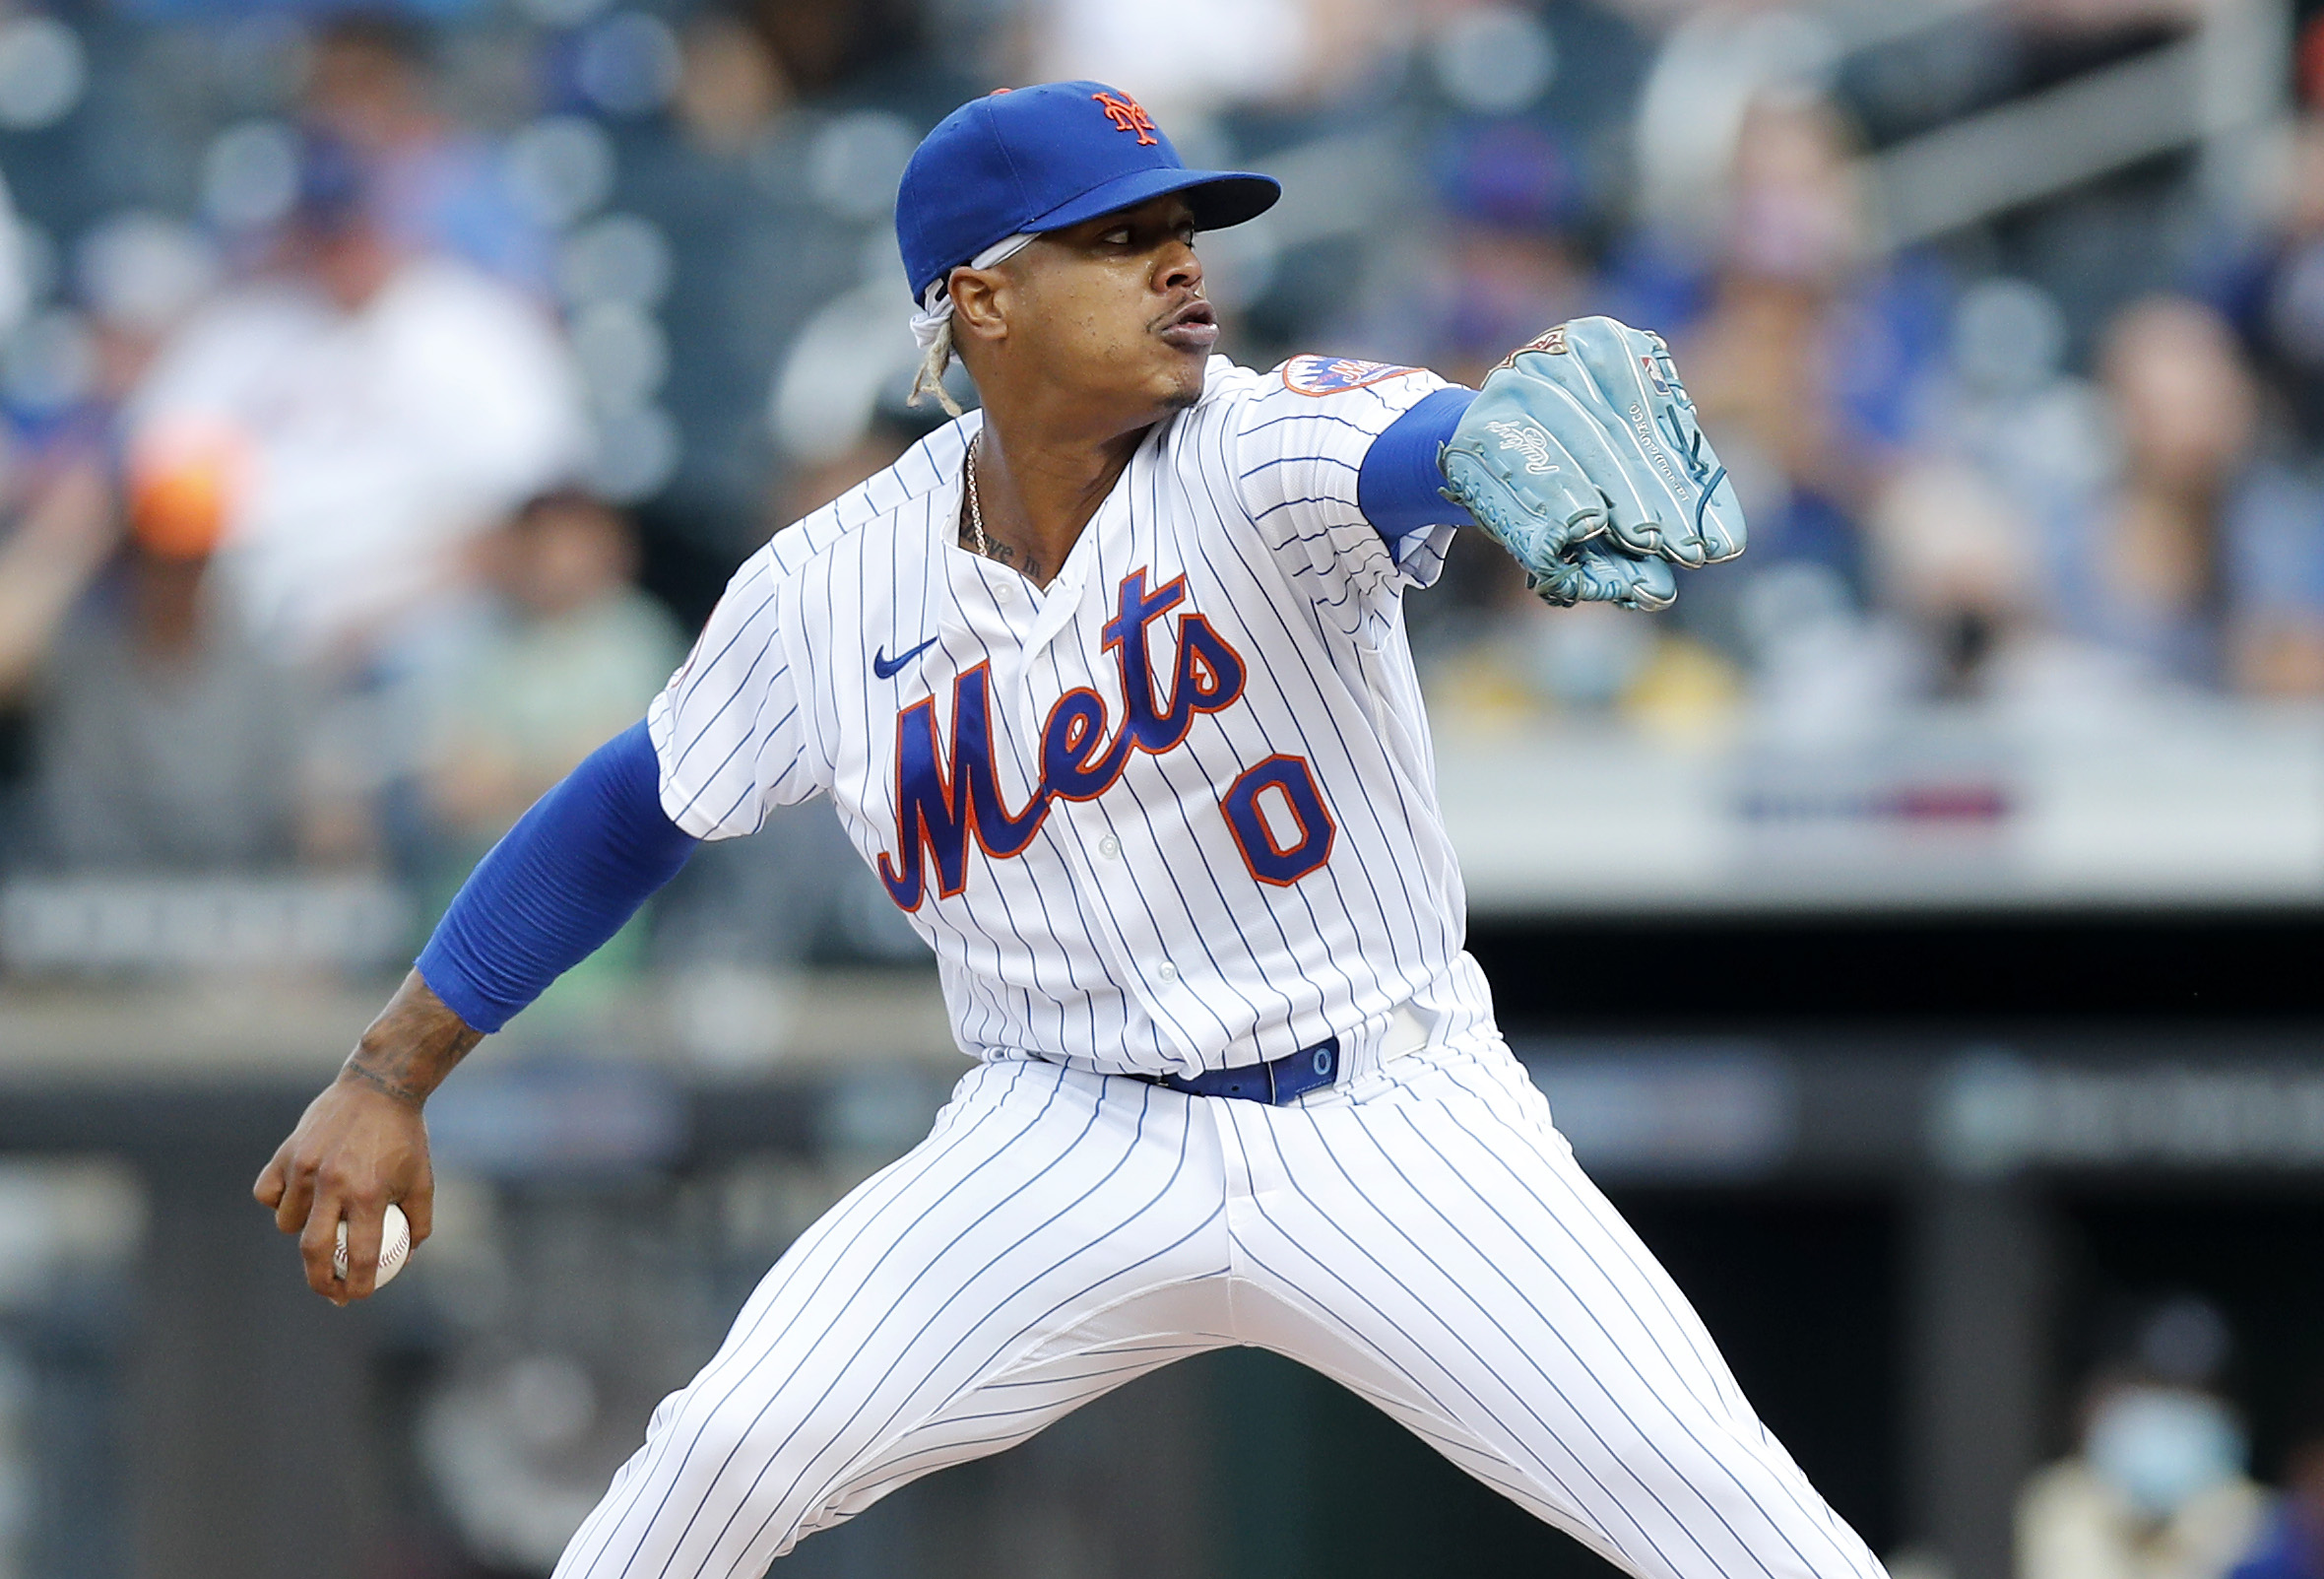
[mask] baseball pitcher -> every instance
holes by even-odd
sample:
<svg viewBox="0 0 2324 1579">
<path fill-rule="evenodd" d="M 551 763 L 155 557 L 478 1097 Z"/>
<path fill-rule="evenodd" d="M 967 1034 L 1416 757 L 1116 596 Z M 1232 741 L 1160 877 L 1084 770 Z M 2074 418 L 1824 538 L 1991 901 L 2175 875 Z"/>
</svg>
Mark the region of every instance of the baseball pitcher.
<svg viewBox="0 0 2324 1579">
<path fill-rule="evenodd" d="M 556 1569 L 560 1579 L 742 1579 L 920 1475 L 1011 1446 L 1089 1400 L 1172 1359 L 1226 1345 L 1260 1345 L 1339 1379 L 1480 1480 L 1642 1579 L 1878 1579 L 1878 1564 L 1757 1418 L 1684 1296 L 1578 1166 L 1496 1026 L 1486 980 L 1465 952 L 1462 878 L 1444 828 L 1400 596 L 1435 577 L 1456 529 L 1494 536 L 1549 602 L 1666 607 L 1675 573 L 1742 552 L 1742 517 L 1661 341 L 1600 317 L 1550 329 L 1469 392 L 1417 368 L 1309 356 L 1259 373 L 1218 359 L 1196 236 L 1265 211 L 1279 188 L 1261 175 L 1188 169 L 1139 104 L 1104 84 L 1068 81 L 978 99 L 932 131 L 902 178 L 896 220 L 930 383 L 957 356 L 982 399 L 886 470 L 779 535 L 740 569 L 691 654 L 641 723 L 601 749 L 482 862 L 395 997 L 258 1180 L 257 1197 L 299 1241 L 311 1285 L 339 1302 L 367 1296 L 384 1205 L 398 1201 L 424 1240 L 431 1193 L 420 1104 L 466 1052 L 615 930 L 701 841 L 749 834 L 775 806 L 825 797 L 888 893 L 936 953 L 958 1045 L 976 1061 L 923 1144 L 853 1192 L 782 1256 L 698 1377 L 668 1399 Z M 353 1272 L 331 1272 L 343 1217 Z"/>
</svg>

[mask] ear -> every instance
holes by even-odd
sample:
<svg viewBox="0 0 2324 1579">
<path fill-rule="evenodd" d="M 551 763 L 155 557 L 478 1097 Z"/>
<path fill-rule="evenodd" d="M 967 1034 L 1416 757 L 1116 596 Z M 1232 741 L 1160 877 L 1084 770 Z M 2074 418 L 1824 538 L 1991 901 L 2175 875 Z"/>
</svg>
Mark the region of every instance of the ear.
<svg viewBox="0 0 2324 1579">
<path fill-rule="evenodd" d="M 1012 300 L 1011 280 L 999 268 L 980 270 L 959 266 L 949 276 L 948 288 L 953 305 L 955 341 L 960 342 L 972 339 L 982 342 L 999 341 L 1007 338 L 1007 319 Z"/>
</svg>

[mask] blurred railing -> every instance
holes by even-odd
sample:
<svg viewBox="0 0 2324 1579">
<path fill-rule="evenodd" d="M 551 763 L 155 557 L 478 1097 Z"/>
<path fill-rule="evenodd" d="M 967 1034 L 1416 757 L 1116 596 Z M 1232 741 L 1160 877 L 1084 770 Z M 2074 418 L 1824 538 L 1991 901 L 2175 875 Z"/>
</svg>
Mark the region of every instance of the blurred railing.
<svg viewBox="0 0 2324 1579">
<path fill-rule="evenodd" d="M 1863 173 L 1879 196 L 1883 242 L 1892 249 L 1923 241 L 2062 191 L 2158 154 L 2197 144 L 2205 148 L 2213 185 L 2231 185 L 2253 138 L 2287 113 L 2292 12 L 2281 0 L 2210 0 L 2185 37 L 1912 138 L 1865 160 Z M 1933 23 L 1973 7 L 1942 4 L 1927 7 Z M 2232 189 L 2213 195 L 2233 199 Z"/>
<path fill-rule="evenodd" d="M 1945 235 L 2166 152 L 2200 147 L 2209 195 L 2232 214 L 2246 210 L 2265 139 L 2282 126 L 2289 111 L 2292 9 L 2283 0 L 2190 0 L 2184 33 L 2123 59 L 2098 64 L 2032 94 L 1969 112 L 1859 158 L 1855 176 L 1872 201 L 1879 247 L 1891 251 Z M 1732 145 L 1751 96 L 1772 85 L 1829 75 L 1853 60 L 2003 9 L 1997 0 L 1865 0 L 1755 17 L 1708 7 L 1674 31 L 1640 105 L 1639 144 L 1646 154 L 1647 205 L 1688 228 L 1685 210 L 1697 197 L 1686 178 L 1658 179 L 1656 150 L 1672 151 L 1668 170 L 1724 168 L 1724 158 L 1703 158 L 1706 143 Z"/>
<path fill-rule="evenodd" d="M 105 876 L 18 879 L 0 887 L 0 961 L 17 974 L 73 976 L 161 970 L 318 969 L 361 974 L 387 969 L 413 929 L 413 906 L 405 894 L 390 884 L 371 878 L 187 878 Z"/>
<path fill-rule="evenodd" d="M 1482 735 L 1439 732 L 1439 788 L 1476 913 L 1495 918 L 1585 910 L 1710 909 L 1760 910 L 2285 905 L 2324 900 L 2324 712 L 2308 707 L 2187 699 L 2117 714 L 2019 720 L 1982 711 L 1931 709 L 1834 739 L 1783 740 L 1740 729 L 1709 739 L 1672 740 L 1610 723 L 1569 722 L 1544 730 Z"/>
</svg>

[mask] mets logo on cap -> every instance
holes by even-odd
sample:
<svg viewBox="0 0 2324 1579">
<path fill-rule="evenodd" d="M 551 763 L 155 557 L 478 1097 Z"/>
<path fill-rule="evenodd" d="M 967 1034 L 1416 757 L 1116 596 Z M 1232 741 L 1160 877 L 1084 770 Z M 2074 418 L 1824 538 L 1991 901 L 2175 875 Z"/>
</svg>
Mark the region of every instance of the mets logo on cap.
<svg viewBox="0 0 2324 1579">
<path fill-rule="evenodd" d="M 1117 130 L 1135 133 L 1137 142 L 1142 145 L 1157 145 L 1157 138 L 1153 135 L 1158 129 L 1144 108 L 1133 99 L 1101 89 L 1091 96 Z"/>
<path fill-rule="evenodd" d="M 1131 96 L 1104 82 L 1072 81 L 1042 84 L 979 98 L 959 107 L 930 132 L 908 164 L 898 190 L 896 217 L 899 247 L 915 300 L 924 302 L 931 288 L 991 245 L 1014 234 L 1057 230 L 1173 194 L 1183 196 L 1199 230 L 1241 224 L 1271 206 L 1281 191 L 1275 179 L 1250 171 L 1189 169 L 1147 110 Z"/>
</svg>

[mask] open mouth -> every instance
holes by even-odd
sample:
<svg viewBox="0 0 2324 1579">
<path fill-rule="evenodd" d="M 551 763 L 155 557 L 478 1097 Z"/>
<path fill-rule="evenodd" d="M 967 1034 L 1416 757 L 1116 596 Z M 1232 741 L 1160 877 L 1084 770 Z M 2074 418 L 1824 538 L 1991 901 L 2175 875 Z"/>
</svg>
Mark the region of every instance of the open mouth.
<svg viewBox="0 0 2324 1579">
<path fill-rule="evenodd" d="M 1182 351 L 1207 353 L 1218 340 L 1219 330 L 1214 310 L 1207 300 L 1194 298 L 1165 316 L 1157 326 L 1157 333 L 1166 343 Z"/>
</svg>

